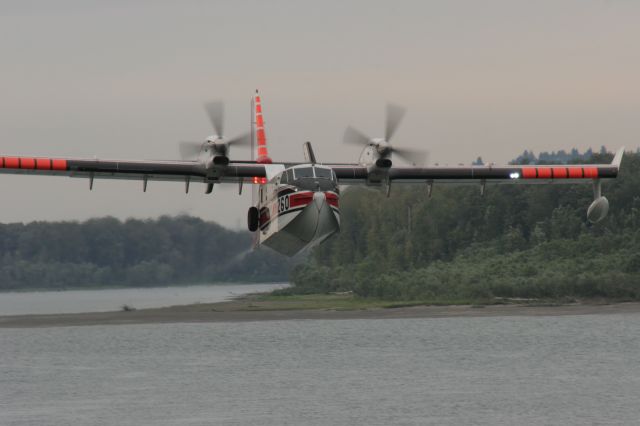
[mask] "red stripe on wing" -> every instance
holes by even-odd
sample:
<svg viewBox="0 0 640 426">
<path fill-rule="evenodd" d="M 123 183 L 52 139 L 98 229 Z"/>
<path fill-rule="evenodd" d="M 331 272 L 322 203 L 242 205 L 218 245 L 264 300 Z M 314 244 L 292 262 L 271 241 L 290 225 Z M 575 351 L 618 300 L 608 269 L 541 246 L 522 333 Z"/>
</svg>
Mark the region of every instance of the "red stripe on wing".
<svg viewBox="0 0 640 426">
<path fill-rule="evenodd" d="M 522 177 L 526 179 L 534 179 L 537 177 L 537 173 L 535 168 L 533 167 L 524 167 L 522 170 Z"/>
<path fill-rule="evenodd" d="M 538 167 L 537 170 L 538 174 L 538 178 L 542 178 L 547 179 L 552 177 L 552 175 L 551 168 L 547 167 Z"/>
<path fill-rule="evenodd" d="M 60 171 L 64 171 L 68 170 L 67 161 L 68 160 L 60 159 L 53 159 L 52 162 L 52 169 L 55 170 Z"/>
<path fill-rule="evenodd" d="M 580 167 L 571 167 L 567 170 L 569 170 L 569 177 L 575 179 L 579 179 L 583 178 L 583 169 Z"/>
<path fill-rule="evenodd" d="M 20 162 L 19 158 L 15 157 L 7 157 L 5 158 L 4 167 L 7 168 L 16 169 L 20 168 Z"/>
<path fill-rule="evenodd" d="M 567 178 L 568 173 L 566 167 L 553 167 L 552 169 L 553 177 L 554 179 L 558 179 Z"/>
<path fill-rule="evenodd" d="M 61 159 L 40 158 L 26 157 L 0 157 L 0 168 L 14 169 L 39 170 L 49 170 L 64 171 L 68 170 L 68 165 L 67 160 Z"/>
<path fill-rule="evenodd" d="M 50 170 L 51 168 L 51 159 L 37 158 L 36 161 L 36 168 L 39 170 Z"/>
<path fill-rule="evenodd" d="M 597 178 L 598 176 L 598 168 L 596 167 L 586 167 L 582 170 L 584 170 L 584 177 L 587 178 Z"/>
</svg>

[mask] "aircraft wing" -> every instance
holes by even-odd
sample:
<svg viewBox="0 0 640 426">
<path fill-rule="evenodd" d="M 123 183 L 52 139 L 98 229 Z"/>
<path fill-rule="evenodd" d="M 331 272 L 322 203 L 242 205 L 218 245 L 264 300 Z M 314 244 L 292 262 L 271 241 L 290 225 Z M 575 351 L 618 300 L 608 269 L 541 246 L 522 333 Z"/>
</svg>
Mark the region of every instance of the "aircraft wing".
<svg viewBox="0 0 640 426">
<path fill-rule="evenodd" d="M 263 165 L 250 162 L 231 162 L 227 165 L 217 165 L 207 168 L 203 163 L 192 161 L 142 161 L 120 160 L 79 159 L 2 156 L 0 160 L 0 173 L 11 174 L 44 175 L 64 176 L 81 178 L 172 181 L 185 181 L 211 183 L 239 182 L 254 183 L 256 178 L 262 178 L 266 176 L 266 171 Z"/>
<path fill-rule="evenodd" d="M 386 182 L 387 176 L 389 180 L 395 183 L 428 183 L 432 182 L 445 183 L 517 183 L 521 184 L 560 183 L 575 183 L 587 180 L 617 178 L 624 148 L 620 148 L 611 164 L 539 165 L 514 165 L 498 166 L 494 165 L 474 166 L 390 167 L 386 173 L 381 173 L 381 169 L 351 165 L 336 165 L 324 164 L 333 168 L 340 184 L 354 184 L 375 181 L 376 177 Z"/>
</svg>

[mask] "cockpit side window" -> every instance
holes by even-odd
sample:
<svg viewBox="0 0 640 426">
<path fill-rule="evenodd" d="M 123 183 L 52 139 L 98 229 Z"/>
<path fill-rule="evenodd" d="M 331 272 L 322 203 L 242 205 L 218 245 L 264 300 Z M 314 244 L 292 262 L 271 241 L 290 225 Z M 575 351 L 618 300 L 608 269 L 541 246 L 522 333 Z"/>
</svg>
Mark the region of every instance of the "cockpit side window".
<svg viewBox="0 0 640 426">
<path fill-rule="evenodd" d="M 283 184 L 287 184 L 289 182 L 288 175 L 286 171 L 283 171 L 280 178 L 280 183 Z"/>
<path fill-rule="evenodd" d="M 295 179 L 308 178 L 313 178 L 314 176 L 312 167 L 300 167 L 302 168 L 298 168 L 294 169 L 295 177 Z"/>
</svg>

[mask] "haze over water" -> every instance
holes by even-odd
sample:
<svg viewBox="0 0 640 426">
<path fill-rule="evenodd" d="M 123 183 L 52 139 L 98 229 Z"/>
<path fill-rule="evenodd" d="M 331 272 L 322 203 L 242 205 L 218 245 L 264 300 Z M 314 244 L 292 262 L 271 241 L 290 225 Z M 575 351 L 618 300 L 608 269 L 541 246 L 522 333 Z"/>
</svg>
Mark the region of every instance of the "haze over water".
<svg viewBox="0 0 640 426">
<path fill-rule="evenodd" d="M 393 320 L 342 320 L 104 326 L 30 329 L 0 329 L 0 424 L 9 426 L 36 425 L 327 425 L 465 425 L 533 425 L 636 424 L 640 414 L 638 396 L 640 389 L 640 315 L 592 315 L 584 316 L 463 318 Z"/>
</svg>

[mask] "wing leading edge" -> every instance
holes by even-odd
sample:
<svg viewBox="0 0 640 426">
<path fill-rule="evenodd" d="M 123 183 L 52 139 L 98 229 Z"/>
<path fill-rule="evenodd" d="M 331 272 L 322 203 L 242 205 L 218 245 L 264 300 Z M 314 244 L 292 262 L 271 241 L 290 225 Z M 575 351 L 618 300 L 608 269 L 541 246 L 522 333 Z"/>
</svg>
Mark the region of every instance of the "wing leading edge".
<svg viewBox="0 0 640 426">
<path fill-rule="evenodd" d="M 377 183 L 385 183 L 387 179 L 396 183 L 427 183 L 436 181 L 442 183 L 471 183 L 475 182 L 525 184 L 556 183 L 575 183 L 587 180 L 600 179 L 612 179 L 617 177 L 624 148 L 620 148 L 611 164 L 544 165 L 470 166 L 459 166 L 455 167 L 445 166 L 419 167 L 390 167 L 384 174 L 380 168 L 373 168 L 362 166 L 337 165 L 325 164 L 333 168 L 339 181 L 344 184 L 365 183 L 376 183 L 371 176 L 382 177 Z"/>
<path fill-rule="evenodd" d="M 185 181 L 209 183 L 264 183 L 263 178 L 272 178 L 266 165 L 249 162 L 231 162 L 227 165 L 214 165 L 208 168 L 203 163 L 194 161 L 142 161 L 120 160 L 79 159 L 4 156 L 0 158 L 0 173 L 11 174 L 48 175 L 83 178 L 171 181 Z M 345 184 L 367 183 L 371 184 L 382 183 L 388 180 L 397 183 L 427 183 L 436 181 L 440 183 L 471 183 L 475 182 L 524 184 L 557 183 L 573 183 L 596 179 L 612 179 L 617 177 L 624 149 L 620 148 L 611 164 L 545 165 L 469 166 L 393 167 L 387 169 L 345 164 L 324 164 L 333 168 L 340 183 Z"/>
<path fill-rule="evenodd" d="M 0 173 L 11 174 L 47 175 L 89 178 L 172 181 L 182 181 L 189 180 L 194 182 L 215 183 L 236 183 L 240 182 L 253 183 L 256 178 L 262 178 L 266 176 L 266 171 L 263 165 L 252 163 L 231 162 L 227 165 L 218 165 L 208 168 L 200 162 L 186 161 L 139 161 L 117 160 L 81 159 L 48 158 L 7 156 L 0 158 Z"/>
</svg>

